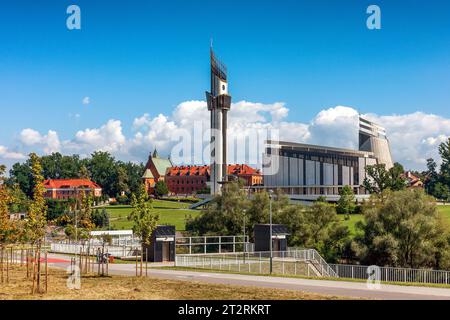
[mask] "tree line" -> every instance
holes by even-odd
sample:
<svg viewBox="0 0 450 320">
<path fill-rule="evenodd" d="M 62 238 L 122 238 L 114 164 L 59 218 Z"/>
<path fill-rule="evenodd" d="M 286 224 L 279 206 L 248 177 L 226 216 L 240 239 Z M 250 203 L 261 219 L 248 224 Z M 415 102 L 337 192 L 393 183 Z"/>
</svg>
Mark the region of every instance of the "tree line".
<svg viewBox="0 0 450 320">
<path fill-rule="evenodd" d="M 141 178 L 144 170 L 144 165 L 130 162 L 124 162 L 116 160 L 110 153 L 98 151 L 93 153 L 90 157 L 81 159 L 79 155 L 65 156 L 59 153 L 54 153 L 50 155 L 40 157 L 40 161 L 42 168 L 42 175 L 44 179 L 89 179 L 102 186 L 104 198 L 114 197 L 119 198 L 123 192 L 128 200 L 132 193 L 138 193 L 142 182 Z M 13 165 L 10 171 L 10 177 L 4 182 L 10 187 L 16 186 L 16 196 L 22 200 L 29 199 L 33 196 L 34 184 L 32 172 L 32 164 L 31 159 L 21 163 L 17 163 Z"/>
<path fill-rule="evenodd" d="M 427 171 L 423 172 L 421 176 L 424 180 L 425 186 L 427 193 L 442 201 L 446 202 L 450 201 L 450 137 L 448 140 L 440 144 L 439 149 L 439 154 L 441 158 L 441 163 L 439 167 L 435 160 L 431 158 L 427 160 Z"/>
<path fill-rule="evenodd" d="M 450 268 L 450 229 L 438 212 L 433 198 L 427 195 L 421 190 L 404 190 L 394 191 L 386 189 L 372 195 L 369 200 L 358 208 L 365 218 L 356 225 L 356 234 L 351 234 L 349 229 L 338 216 L 337 210 L 353 209 L 357 206 L 349 193 L 349 188 L 345 188 L 344 201 L 336 206 L 319 199 L 310 206 L 306 206 L 290 204 L 288 197 L 278 190 L 272 198 L 273 223 L 287 225 L 291 233 L 287 240 L 290 247 L 315 248 L 321 253 L 327 262 L 356 263 L 370 265 L 444 269 Z M 225 186 L 223 194 L 215 197 L 210 205 L 196 218 L 188 217 L 186 229 L 195 235 L 234 235 L 243 233 L 244 215 L 246 220 L 246 234 L 253 238 L 253 225 L 263 223 L 269 223 L 270 194 L 264 191 L 256 193 L 250 199 L 236 182 Z M 354 204 L 350 206 L 346 205 L 348 201 Z"/>
</svg>

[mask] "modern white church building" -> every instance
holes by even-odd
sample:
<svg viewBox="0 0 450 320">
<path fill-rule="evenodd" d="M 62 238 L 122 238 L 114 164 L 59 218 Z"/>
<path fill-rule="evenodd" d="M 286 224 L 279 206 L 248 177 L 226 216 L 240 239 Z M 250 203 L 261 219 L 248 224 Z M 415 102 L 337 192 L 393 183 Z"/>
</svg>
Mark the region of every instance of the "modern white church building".
<svg viewBox="0 0 450 320">
<path fill-rule="evenodd" d="M 389 143 L 384 128 L 361 117 L 359 121 L 359 150 L 353 150 L 280 141 L 281 142 L 268 141 L 264 159 L 263 173 L 264 177 L 264 189 L 282 189 L 292 200 L 307 201 L 313 201 L 322 195 L 329 201 L 337 201 L 339 197 L 339 192 L 341 188 L 347 185 L 353 188 L 358 200 L 362 200 L 369 197 L 363 187 L 363 182 L 366 176 L 365 169 L 367 165 L 384 164 L 388 170 L 393 164 Z"/>
</svg>

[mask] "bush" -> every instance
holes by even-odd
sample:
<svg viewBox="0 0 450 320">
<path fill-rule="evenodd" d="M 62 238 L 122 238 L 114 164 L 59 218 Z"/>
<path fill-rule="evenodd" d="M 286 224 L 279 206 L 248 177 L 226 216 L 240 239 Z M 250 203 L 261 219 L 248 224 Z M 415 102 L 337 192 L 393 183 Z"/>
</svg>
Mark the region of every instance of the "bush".
<svg viewBox="0 0 450 320">
<path fill-rule="evenodd" d="M 126 205 L 130 204 L 130 201 L 128 197 L 129 196 L 123 195 L 116 197 L 117 202 L 121 205 Z"/>
</svg>

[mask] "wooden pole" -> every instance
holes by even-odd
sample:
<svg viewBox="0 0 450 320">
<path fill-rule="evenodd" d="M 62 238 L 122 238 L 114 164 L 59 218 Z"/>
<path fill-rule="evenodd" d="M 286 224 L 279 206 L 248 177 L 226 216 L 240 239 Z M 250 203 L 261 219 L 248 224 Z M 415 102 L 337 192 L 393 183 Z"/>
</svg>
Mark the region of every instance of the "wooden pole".
<svg viewBox="0 0 450 320">
<path fill-rule="evenodd" d="M 37 292 L 40 293 L 41 293 L 41 245 L 39 244 L 38 250 L 37 267 Z"/>
<path fill-rule="evenodd" d="M 4 253 L 4 249 L 2 245 L 0 252 L 1 256 L 0 257 L 0 261 L 1 277 L 1 283 L 4 283 L 4 273 L 3 269 Z"/>
<path fill-rule="evenodd" d="M 106 265 L 106 275 L 109 276 L 109 252 L 107 249 L 106 258 L 107 256 Z"/>
<path fill-rule="evenodd" d="M 27 279 L 31 278 L 30 277 L 29 270 L 30 254 L 30 253 L 29 249 L 26 249 L 26 261 L 27 275 Z"/>
<path fill-rule="evenodd" d="M 148 247 L 146 247 L 146 277 L 148 277 Z"/>
<path fill-rule="evenodd" d="M 144 276 L 143 275 L 143 253 L 144 249 L 143 251 L 143 246 L 141 247 L 141 251 L 140 266 L 140 277 Z"/>
<path fill-rule="evenodd" d="M 48 291 L 48 252 L 45 252 L 45 293 L 49 292 Z"/>
<path fill-rule="evenodd" d="M 138 275 L 138 261 L 137 250 L 135 250 L 135 259 L 136 273 L 136 278 Z"/>
<path fill-rule="evenodd" d="M 35 260 L 36 256 L 36 252 L 33 248 L 32 255 L 32 290 L 31 294 L 33 294 L 35 293 L 35 289 L 36 273 L 36 262 Z"/>
<path fill-rule="evenodd" d="M 6 283 L 9 283 L 9 270 L 10 256 L 9 252 L 10 252 L 7 248 L 6 253 Z"/>
</svg>

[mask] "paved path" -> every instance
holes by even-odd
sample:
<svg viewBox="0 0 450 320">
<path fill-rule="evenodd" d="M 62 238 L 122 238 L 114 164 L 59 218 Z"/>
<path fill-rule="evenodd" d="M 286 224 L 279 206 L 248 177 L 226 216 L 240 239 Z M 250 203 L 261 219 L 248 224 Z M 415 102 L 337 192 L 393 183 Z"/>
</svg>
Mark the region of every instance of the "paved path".
<svg viewBox="0 0 450 320">
<path fill-rule="evenodd" d="M 246 275 L 220 273 L 188 271 L 169 270 L 149 268 L 148 273 L 149 276 L 165 279 L 188 281 L 194 281 L 218 284 L 239 285 L 292 290 L 298 290 L 303 292 L 355 298 L 396 300 L 450 300 L 450 289 L 426 287 L 421 287 L 390 285 L 381 285 L 381 289 L 372 290 L 367 287 L 366 283 L 354 282 L 319 280 L 304 279 Z M 135 264 L 109 264 L 109 270 L 110 274 L 130 276 L 135 276 Z M 64 263 L 52 263 L 51 266 L 62 267 L 67 266 L 68 260 Z M 64 260 L 68 256 L 58 255 L 51 255 L 51 258 Z"/>
</svg>

